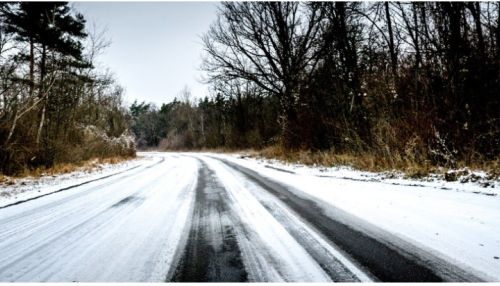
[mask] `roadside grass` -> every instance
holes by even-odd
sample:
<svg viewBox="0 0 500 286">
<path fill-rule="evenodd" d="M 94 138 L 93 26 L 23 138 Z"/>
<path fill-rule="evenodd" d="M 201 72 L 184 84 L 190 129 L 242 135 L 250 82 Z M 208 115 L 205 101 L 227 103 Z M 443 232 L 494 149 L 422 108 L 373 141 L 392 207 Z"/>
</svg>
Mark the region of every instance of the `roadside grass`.
<svg viewBox="0 0 500 286">
<path fill-rule="evenodd" d="M 49 176 L 60 175 L 78 171 L 83 172 L 91 172 L 102 168 L 101 165 L 104 164 L 116 164 L 135 158 L 135 156 L 111 156 L 113 157 L 101 158 L 94 158 L 87 160 L 79 162 L 71 163 L 58 163 L 53 166 L 48 168 L 40 167 L 33 169 L 25 169 L 17 175 L 11 177 L 0 173 L 0 184 L 4 184 L 9 185 L 14 184 L 15 179 L 19 179 L 27 177 L 31 177 L 38 178 L 44 176 Z"/>
<path fill-rule="evenodd" d="M 451 170 L 460 170 L 464 169 L 484 171 L 490 179 L 498 179 L 500 176 L 500 158 L 489 160 L 480 159 L 464 161 L 457 161 L 454 167 L 433 165 L 429 160 L 417 160 L 411 156 L 406 156 L 399 154 L 378 155 L 366 153 L 361 154 L 341 153 L 340 154 L 333 151 L 313 151 L 307 150 L 287 151 L 279 146 L 271 146 L 260 150 L 252 150 L 247 152 L 250 156 L 257 157 L 262 157 L 268 159 L 275 159 L 289 163 L 297 163 L 312 166 L 332 167 L 339 166 L 349 166 L 358 170 L 374 172 L 390 172 L 399 171 L 404 173 L 406 178 L 422 178 L 433 174 L 442 175 L 447 173 Z M 452 180 L 453 176 L 448 178 Z"/>
<path fill-rule="evenodd" d="M 0 184 L 6 183 L 10 182 L 10 181 L 9 177 L 2 174 L 0 174 Z"/>
</svg>

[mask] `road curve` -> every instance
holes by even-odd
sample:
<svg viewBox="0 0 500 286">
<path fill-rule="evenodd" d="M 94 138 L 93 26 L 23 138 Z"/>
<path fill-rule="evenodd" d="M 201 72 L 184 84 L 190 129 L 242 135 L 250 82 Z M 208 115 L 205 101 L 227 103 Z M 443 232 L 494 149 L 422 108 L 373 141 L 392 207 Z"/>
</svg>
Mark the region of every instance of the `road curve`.
<svg viewBox="0 0 500 286">
<path fill-rule="evenodd" d="M 481 279 L 426 251 L 381 231 L 343 212 L 312 198 L 290 186 L 262 176 L 251 170 L 231 162 L 199 154 L 165 153 L 150 153 L 156 163 L 129 170 L 113 176 L 0 209 L 0 282 L 78 281 L 87 282 L 236 281 L 309 281 L 313 282 L 400 281 L 480 281 Z"/>
</svg>

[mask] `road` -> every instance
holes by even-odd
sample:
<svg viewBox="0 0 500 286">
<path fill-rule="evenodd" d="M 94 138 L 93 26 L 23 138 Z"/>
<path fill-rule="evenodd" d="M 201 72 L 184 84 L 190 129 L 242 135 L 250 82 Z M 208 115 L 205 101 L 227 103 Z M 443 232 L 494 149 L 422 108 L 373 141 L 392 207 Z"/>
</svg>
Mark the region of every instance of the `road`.
<svg viewBox="0 0 500 286">
<path fill-rule="evenodd" d="M 342 211 L 317 200 L 284 183 L 260 175 L 252 170 L 228 161 L 207 155 L 175 153 L 147 153 L 154 159 L 146 165 L 32 200 L 0 208 L 0 282 L 34 282 L 43 281 L 81 282 L 188 281 L 310 281 L 319 282 L 342 281 L 482 281 L 479 277 L 433 254 Z"/>
</svg>

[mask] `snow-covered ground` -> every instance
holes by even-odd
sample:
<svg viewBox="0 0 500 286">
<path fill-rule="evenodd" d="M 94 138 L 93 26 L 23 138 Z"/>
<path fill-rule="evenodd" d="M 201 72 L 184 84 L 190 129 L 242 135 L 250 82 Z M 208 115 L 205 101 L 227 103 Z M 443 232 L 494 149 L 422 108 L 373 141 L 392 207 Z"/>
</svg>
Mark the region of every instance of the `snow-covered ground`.
<svg viewBox="0 0 500 286">
<path fill-rule="evenodd" d="M 262 175 L 292 187 L 321 201 L 327 209 L 329 204 L 343 210 L 369 223 L 396 235 L 404 240 L 427 249 L 446 259 L 484 274 L 492 280 L 500 282 L 500 185 L 498 181 L 490 182 L 488 187 L 472 182 L 463 183 L 457 182 L 448 182 L 442 179 L 435 179 L 426 181 L 397 178 L 387 178 L 382 174 L 356 171 L 348 168 L 319 168 L 286 164 L 276 161 L 256 159 L 238 154 L 227 155 L 219 154 L 205 154 L 213 157 L 225 159 L 253 170 Z"/>
<path fill-rule="evenodd" d="M 373 279 L 392 280 L 434 280 L 423 272 L 430 268 L 442 279 L 455 281 L 470 280 L 500 281 L 500 201 L 498 181 L 488 188 L 472 182 L 463 184 L 454 182 L 408 180 L 346 169 L 322 169 L 254 159 L 239 155 L 192 153 L 149 153 L 140 153 L 139 159 L 103 168 L 99 172 L 67 174 L 53 178 L 28 179 L 13 186 L 0 186 L 0 192 L 14 194 L 0 198 L 0 281 L 158 281 L 206 278 L 212 281 L 225 278 L 223 265 L 235 268 L 225 273 L 244 273 L 244 281 L 369 281 Z M 341 236 L 355 243 L 350 245 L 369 253 L 367 258 L 349 251 L 335 236 Z M 382 245 L 366 239 L 370 237 L 392 247 L 378 252 L 374 248 Z M 338 224 L 343 224 L 357 231 L 341 229 Z M 425 261 L 425 269 L 412 262 Z M 404 263 L 389 261 L 388 256 Z M 412 268 L 420 273 L 408 273 Z"/>
<path fill-rule="evenodd" d="M 59 190 L 91 181 L 121 173 L 127 170 L 146 166 L 157 162 L 159 159 L 147 153 L 139 153 L 139 156 L 131 160 L 124 161 L 116 164 L 100 164 L 91 170 L 70 172 L 65 174 L 53 175 L 47 175 L 39 177 L 13 178 L 9 180 L 9 183 L 0 183 L 0 207 L 52 193 Z"/>
<path fill-rule="evenodd" d="M 197 161 L 193 159 L 187 158 L 180 160 L 160 154 L 154 154 L 136 169 L 126 171 L 117 175 L 0 210 L 0 281 L 61 281 L 65 282 L 80 281 L 120 282 L 143 281 L 163 281 L 180 245 L 193 200 L 193 192 L 196 182 Z"/>
</svg>

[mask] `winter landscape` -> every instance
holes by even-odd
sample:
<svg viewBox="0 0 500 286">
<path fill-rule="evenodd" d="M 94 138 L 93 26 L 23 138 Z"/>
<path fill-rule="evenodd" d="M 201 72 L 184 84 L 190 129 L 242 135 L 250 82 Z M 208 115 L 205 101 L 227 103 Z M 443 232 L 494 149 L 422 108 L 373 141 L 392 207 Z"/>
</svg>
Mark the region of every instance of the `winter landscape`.
<svg viewBox="0 0 500 286">
<path fill-rule="evenodd" d="M 0 282 L 500 282 L 500 4 L 495 2 L 391 2 L 0 2 Z"/>
</svg>

